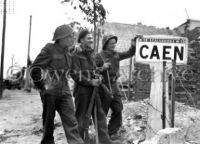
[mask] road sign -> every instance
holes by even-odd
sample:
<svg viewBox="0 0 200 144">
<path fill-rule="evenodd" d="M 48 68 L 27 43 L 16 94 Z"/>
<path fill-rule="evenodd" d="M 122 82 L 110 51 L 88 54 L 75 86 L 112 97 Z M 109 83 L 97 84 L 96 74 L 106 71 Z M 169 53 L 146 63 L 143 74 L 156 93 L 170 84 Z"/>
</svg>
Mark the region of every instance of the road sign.
<svg viewBox="0 0 200 144">
<path fill-rule="evenodd" d="M 164 35 L 157 35 L 153 36 L 143 36 L 142 38 L 138 38 L 137 40 L 136 49 L 136 62 L 146 62 L 144 63 L 153 62 L 164 62 L 162 61 L 170 62 L 171 64 L 172 60 L 175 60 L 177 64 L 185 64 L 187 63 L 188 53 L 188 42 L 187 38 L 183 37 L 179 37 Z"/>
</svg>

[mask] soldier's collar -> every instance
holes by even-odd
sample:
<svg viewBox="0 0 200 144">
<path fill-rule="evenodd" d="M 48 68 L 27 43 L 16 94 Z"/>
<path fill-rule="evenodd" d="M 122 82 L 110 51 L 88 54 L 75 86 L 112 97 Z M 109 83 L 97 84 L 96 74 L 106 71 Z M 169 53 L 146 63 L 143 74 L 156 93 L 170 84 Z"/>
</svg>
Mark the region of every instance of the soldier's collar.
<svg viewBox="0 0 200 144">
<path fill-rule="evenodd" d="M 92 52 L 95 51 L 91 48 L 82 46 L 81 44 L 80 46 L 82 49 L 82 51 L 88 52 Z"/>
<path fill-rule="evenodd" d="M 68 48 L 63 48 L 57 43 L 55 43 L 56 48 L 60 51 L 63 52 L 69 51 L 68 50 Z"/>
<path fill-rule="evenodd" d="M 110 55 L 114 55 L 116 52 L 117 51 L 109 50 L 104 50 L 102 51 Z"/>
</svg>

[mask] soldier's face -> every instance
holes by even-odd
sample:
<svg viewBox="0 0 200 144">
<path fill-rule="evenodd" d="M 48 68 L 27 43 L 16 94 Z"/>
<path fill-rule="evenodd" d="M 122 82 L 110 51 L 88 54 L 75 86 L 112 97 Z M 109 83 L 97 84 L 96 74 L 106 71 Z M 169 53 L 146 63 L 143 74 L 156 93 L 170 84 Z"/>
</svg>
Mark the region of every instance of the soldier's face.
<svg viewBox="0 0 200 144">
<path fill-rule="evenodd" d="M 75 41 L 74 35 L 72 35 L 74 34 L 70 35 L 62 39 L 61 40 L 62 45 L 65 47 L 69 48 L 73 46 Z"/>
<path fill-rule="evenodd" d="M 108 50 L 114 50 L 116 46 L 117 41 L 114 39 L 112 39 L 108 41 L 106 48 Z"/>
<path fill-rule="evenodd" d="M 86 47 L 92 48 L 93 46 L 93 38 L 92 33 L 91 35 L 90 33 L 86 35 L 81 41 L 82 44 Z"/>
<path fill-rule="evenodd" d="M 116 40 L 114 39 L 112 39 L 108 41 L 107 46 L 107 50 L 114 50 L 116 46 Z"/>
</svg>

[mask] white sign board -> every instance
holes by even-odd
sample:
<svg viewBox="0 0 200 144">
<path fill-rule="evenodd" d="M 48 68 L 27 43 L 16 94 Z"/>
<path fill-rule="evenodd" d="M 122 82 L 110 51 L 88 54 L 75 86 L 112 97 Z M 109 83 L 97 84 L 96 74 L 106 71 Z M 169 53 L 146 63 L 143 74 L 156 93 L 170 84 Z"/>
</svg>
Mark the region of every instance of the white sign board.
<svg viewBox="0 0 200 144">
<path fill-rule="evenodd" d="M 138 38 L 136 42 L 136 61 L 138 62 L 142 62 L 146 63 L 151 62 L 161 62 L 165 61 L 168 62 L 172 62 L 172 60 L 175 60 L 177 64 L 185 64 L 187 63 L 188 51 L 188 42 L 187 38 L 181 37 L 177 37 L 165 35 L 156 35 L 154 36 L 143 36 L 142 38 Z"/>
</svg>

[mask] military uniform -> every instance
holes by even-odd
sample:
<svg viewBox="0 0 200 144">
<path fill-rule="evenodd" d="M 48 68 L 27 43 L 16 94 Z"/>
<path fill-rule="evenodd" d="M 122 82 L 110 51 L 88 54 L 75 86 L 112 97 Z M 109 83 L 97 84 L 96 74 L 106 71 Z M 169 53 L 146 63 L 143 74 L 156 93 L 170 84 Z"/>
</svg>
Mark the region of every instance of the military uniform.
<svg viewBox="0 0 200 144">
<path fill-rule="evenodd" d="M 95 68 L 95 61 L 93 53 L 93 50 L 90 49 L 90 50 L 82 48 L 83 50 L 75 55 L 73 57 L 73 66 L 72 64 L 73 70 L 77 73 L 72 76 L 72 77 L 75 81 L 74 96 L 75 96 L 76 116 L 79 126 L 79 130 L 82 137 L 84 137 L 84 129 L 85 129 L 84 125 L 86 113 L 87 112 L 90 101 L 94 88 L 91 84 L 90 81 L 93 76 L 93 71 Z M 99 97 L 97 95 L 96 99 L 97 109 L 97 114 L 98 124 L 97 122 L 98 127 L 99 139 L 102 144 L 112 144 L 112 142 L 109 137 L 108 132 L 108 130 L 106 122 L 106 116 L 101 106 L 101 102 Z M 93 120 L 94 122 L 94 109 L 92 113 Z M 81 72 L 81 76 L 80 74 L 79 72 Z"/>
<path fill-rule="evenodd" d="M 56 43 L 49 43 L 42 49 L 40 53 L 36 58 L 31 67 L 31 75 L 36 86 L 40 90 L 40 94 L 43 105 L 43 112 L 42 116 L 43 120 L 43 135 L 42 139 L 41 144 L 54 144 L 54 139 L 53 135 L 54 127 L 54 119 L 56 110 L 59 114 L 63 125 L 67 140 L 69 144 L 82 144 L 84 143 L 82 139 L 79 134 L 77 121 L 75 117 L 75 111 L 72 96 L 68 85 L 68 81 L 66 77 L 66 73 L 68 69 L 70 69 L 72 65 L 72 61 L 71 57 L 67 52 L 67 51 L 62 48 Z"/>
<path fill-rule="evenodd" d="M 102 101 L 103 101 L 102 104 L 104 110 L 107 116 L 107 114 L 110 107 L 112 111 L 111 118 L 108 125 L 109 135 L 115 134 L 118 131 L 122 124 L 122 112 L 123 106 L 121 98 L 122 97 L 117 83 L 117 80 L 120 75 L 119 72 L 120 61 L 130 57 L 134 55 L 135 53 L 135 47 L 133 46 L 127 51 L 123 52 L 119 52 L 107 50 L 104 47 L 103 50 L 101 52 L 96 55 L 96 63 L 98 67 L 102 67 L 104 63 L 110 63 L 111 65 L 109 69 L 108 70 L 109 75 L 113 94 L 113 98 L 111 102 L 106 102 L 103 98 Z M 108 76 L 106 71 L 105 69 L 102 73 L 104 80 L 105 86 L 106 84 L 108 88 L 109 87 Z M 108 39 L 104 40 L 104 41 L 103 45 L 112 38 L 115 38 L 117 41 L 117 38 L 113 36 L 108 36 L 106 38 Z"/>
</svg>

